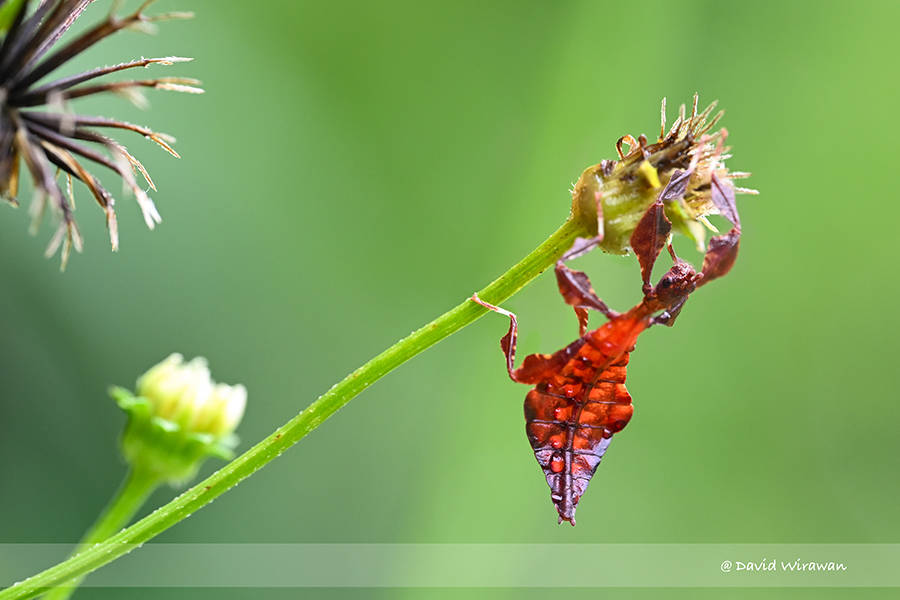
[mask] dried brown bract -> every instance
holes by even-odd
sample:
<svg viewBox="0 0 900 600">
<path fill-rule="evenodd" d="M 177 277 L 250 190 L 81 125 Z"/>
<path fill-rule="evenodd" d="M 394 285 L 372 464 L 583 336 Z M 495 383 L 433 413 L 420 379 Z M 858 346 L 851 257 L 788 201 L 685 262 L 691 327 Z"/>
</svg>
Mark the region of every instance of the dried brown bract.
<svg viewBox="0 0 900 600">
<path fill-rule="evenodd" d="M 70 110 L 68 100 L 109 92 L 123 96 L 139 105 L 143 105 L 142 88 L 201 93 L 196 80 L 175 77 L 110 81 L 97 81 L 107 75 L 154 64 L 165 65 L 191 60 L 179 57 L 146 58 L 41 82 L 44 78 L 96 43 L 123 29 L 152 32 L 155 21 L 193 16 L 187 12 L 148 16 L 143 13 L 153 0 L 146 1 L 131 15 L 120 17 L 113 12 L 104 20 L 54 50 L 60 39 L 93 0 L 0 0 L 0 32 L 3 36 L 0 48 L 0 194 L 13 205 L 17 205 L 20 162 L 22 158 L 35 186 L 31 209 L 32 231 L 36 231 L 48 206 L 60 218 L 60 224 L 47 249 L 46 255 L 51 257 L 62 244 L 62 264 L 64 268 L 72 247 L 81 252 L 83 242 L 73 216 L 72 178 L 82 181 L 105 212 L 112 248 L 118 250 L 118 232 L 113 197 L 85 167 L 86 160 L 101 165 L 115 172 L 134 194 L 149 228 L 160 222 L 159 213 L 136 177 L 138 170 L 150 189 L 155 187 L 143 166 L 121 144 L 99 131 L 106 129 L 121 129 L 134 132 L 152 140 L 177 157 L 170 145 L 172 138 L 143 127 L 107 118 L 80 115 Z M 60 174 L 66 175 L 66 193 L 59 184 Z"/>
</svg>

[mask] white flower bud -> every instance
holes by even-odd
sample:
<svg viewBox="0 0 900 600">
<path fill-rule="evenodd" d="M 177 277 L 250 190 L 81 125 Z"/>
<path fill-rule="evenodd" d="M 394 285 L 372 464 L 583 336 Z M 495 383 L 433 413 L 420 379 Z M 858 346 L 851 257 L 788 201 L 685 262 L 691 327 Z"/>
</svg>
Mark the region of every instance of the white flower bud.
<svg viewBox="0 0 900 600">
<path fill-rule="evenodd" d="M 112 394 L 129 416 L 129 423 L 122 440 L 123 452 L 133 466 L 151 470 L 170 482 L 180 482 L 192 477 L 204 459 L 211 454 L 228 458 L 235 440 L 233 433 L 242 418 L 246 406 L 247 390 L 241 385 L 216 384 L 212 379 L 205 358 L 198 357 L 185 364 L 182 355 L 176 353 L 154 366 L 137 380 L 135 396 L 120 388 L 114 388 Z"/>
</svg>

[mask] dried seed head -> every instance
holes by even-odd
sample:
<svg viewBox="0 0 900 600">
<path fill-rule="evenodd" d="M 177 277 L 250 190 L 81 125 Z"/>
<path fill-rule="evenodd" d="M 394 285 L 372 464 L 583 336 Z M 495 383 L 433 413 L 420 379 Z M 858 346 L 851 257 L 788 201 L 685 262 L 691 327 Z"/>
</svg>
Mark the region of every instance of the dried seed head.
<svg viewBox="0 0 900 600">
<path fill-rule="evenodd" d="M 725 142 L 728 132 L 723 128 L 710 133 L 725 111 L 714 114 L 715 102 L 701 112 L 697 112 L 698 95 L 694 95 L 692 112 L 687 116 L 685 105 L 681 105 L 677 119 L 666 131 L 665 98 L 662 103 L 660 137 L 651 145 L 643 134 L 636 139 L 628 134 L 615 143 L 620 160 L 606 160 L 584 171 L 573 190 L 572 218 L 581 220 L 592 234 L 602 233 L 604 237 L 600 247 L 610 253 L 623 254 L 628 253 L 631 235 L 646 210 L 668 183 L 675 169 L 690 170 L 691 174 L 683 196 L 666 202 L 666 213 L 675 231 L 690 237 L 702 251 L 705 241 L 705 229 L 713 229 L 705 217 L 719 212 L 711 197 L 712 176 L 729 186 L 732 179 L 747 177 L 749 173 L 730 173 L 723 162 L 730 157 Z M 756 194 L 755 190 L 734 187 L 735 192 Z M 598 220 L 598 204 L 601 214 Z"/>
<path fill-rule="evenodd" d="M 158 20 L 190 17 L 190 13 L 173 13 L 149 17 L 143 12 L 153 0 L 146 1 L 133 14 L 123 17 L 113 14 L 51 53 L 63 35 L 93 0 L 44 0 L 34 3 L 27 0 L 0 0 L 0 165 L 0 195 L 14 206 L 18 204 L 19 165 L 22 158 L 31 176 L 35 190 L 32 202 L 32 231 L 36 231 L 48 206 L 60 224 L 47 249 L 48 257 L 62 246 L 62 264 L 64 268 L 72 246 L 80 253 L 83 242 L 73 217 L 74 203 L 70 184 L 65 195 L 57 181 L 63 172 L 68 182 L 73 178 L 82 181 L 105 213 L 113 251 L 118 250 L 118 231 L 112 196 L 83 165 L 87 160 L 112 170 L 121 178 L 126 189 L 133 193 L 150 229 L 161 219 L 152 201 L 135 179 L 138 170 L 151 189 L 155 188 L 143 166 L 118 142 L 98 132 L 96 128 L 111 128 L 132 131 L 152 140 L 177 157 L 169 144 L 172 139 L 143 127 L 109 119 L 75 114 L 69 108 L 69 100 L 109 92 L 126 97 L 140 106 L 146 103 L 139 91 L 142 87 L 202 94 L 196 80 L 170 77 L 144 80 L 96 81 L 101 77 L 134 68 L 174 64 L 192 59 L 171 56 L 138 60 L 100 68 L 39 83 L 49 74 L 98 42 L 123 29 L 147 31 Z"/>
</svg>

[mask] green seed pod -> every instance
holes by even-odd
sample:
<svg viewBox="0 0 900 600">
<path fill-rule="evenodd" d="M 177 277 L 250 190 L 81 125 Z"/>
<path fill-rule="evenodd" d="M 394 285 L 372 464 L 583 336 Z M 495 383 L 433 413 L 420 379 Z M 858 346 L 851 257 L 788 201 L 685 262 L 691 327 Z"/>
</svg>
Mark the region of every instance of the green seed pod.
<svg viewBox="0 0 900 600">
<path fill-rule="evenodd" d="M 665 98 L 662 104 L 662 124 L 658 141 L 651 145 L 643 135 L 636 139 L 629 135 L 621 137 L 616 144 L 619 160 L 606 160 L 585 170 L 574 187 L 571 219 L 579 219 L 592 235 L 603 235 L 603 240 L 599 246 L 606 252 L 622 255 L 630 252 L 630 238 L 642 216 L 668 183 L 675 169 L 693 170 L 683 197 L 666 203 L 666 214 L 675 231 L 690 238 L 701 252 L 705 247 L 705 229 L 715 230 L 706 219 L 707 215 L 719 213 L 711 198 L 711 182 L 713 174 L 737 193 L 756 193 L 756 191 L 733 186 L 730 180 L 747 177 L 749 173 L 729 172 L 724 164 L 728 149 L 724 144 L 727 134 L 725 128 L 709 133 L 722 116 L 723 110 L 710 118 L 715 102 L 701 113 L 697 114 L 697 98 L 695 94 L 692 114 L 686 117 L 684 104 L 680 109 L 679 117 L 667 132 L 665 126 Z M 629 145 L 628 152 L 623 151 L 623 143 Z"/>
</svg>

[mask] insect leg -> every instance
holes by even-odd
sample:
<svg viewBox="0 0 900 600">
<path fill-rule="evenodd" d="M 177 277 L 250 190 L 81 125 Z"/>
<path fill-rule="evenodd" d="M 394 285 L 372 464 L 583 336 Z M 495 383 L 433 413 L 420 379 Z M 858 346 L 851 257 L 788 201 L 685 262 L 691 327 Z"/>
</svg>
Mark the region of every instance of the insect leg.
<svg viewBox="0 0 900 600">
<path fill-rule="evenodd" d="M 714 173 L 711 179 L 711 194 L 713 202 L 719 210 L 721 215 L 733 223 L 732 229 L 726 234 L 712 238 L 709 243 L 709 247 L 705 257 L 702 269 L 703 276 L 700 285 L 727 274 L 733 266 L 737 256 L 741 231 L 740 219 L 737 211 L 733 186 L 728 182 L 722 183 Z"/>
<path fill-rule="evenodd" d="M 686 302 L 687 298 L 684 298 L 681 302 L 670 308 L 665 310 L 664 312 L 650 320 L 650 326 L 655 325 L 663 325 L 671 327 L 680 313 L 683 307 Z"/>
<path fill-rule="evenodd" d="M 636 227 L 630 239 L 631 246 L 638 258 L 641 270 L 643 285 L 643 291 L 645 295 L 651 291 L 650 280 L 654 264 L 663 248 L 666 244 L 672 229 L 671 224 L 665 214 L 665 202 L 680 198 L 684 195 L 693 169 L 685 171 L 676 169 L 665 187 L 656 200 L 647 210 Z"/>
<path fill-rule="evenodd" d="M 517 381 L 515 373 L 514 365 L 517 336 L 517 319 L 515 314 L 506 310 L 483 301 L 474 293 L 471 300 L 490 310 L 506 316 L 510 318 L 510 324 L 508 332 L 501 340 L 501 346 L 507 361 L 507 369 L 512 380 Z"/>
<path fill-rule="evenodd" d="M 556 262 L 555 271 L 559 290 L 567 304 L 572 305 L 579 320 L 580 333 L 582 337 L 586 331 L 588 316 L 587 309 L 597 310 L 611 320 L 620 314 L 610 309 L 596 294 L 586 274 L 581 271 L 575 271 L 567 267 L 564 263 L 580 256 L 595 248 L 602 240 L 601 235 L 593 238 L 577 238 L 571 248 Z"/>
<path fill-rule="evenodd" d="M 565 365 L 584 343 L 584 338 L 580 338 L 568 346 L 553 354 L 533 354 L 526 357 L 519 369 L 514 368 L 517 337 L 517 320 L 514 313 L 488 303 L 480 299 L 477 294 L 473 294 L 471 300 L 490 310 L 509 317 L 510 325 L 508 332 L 501 340 L 501 347 L 506 358 L 507 368 L 510 378 L 514 381 L 527 384 L 534 384 L 545 381 Z"/>
</svg>

